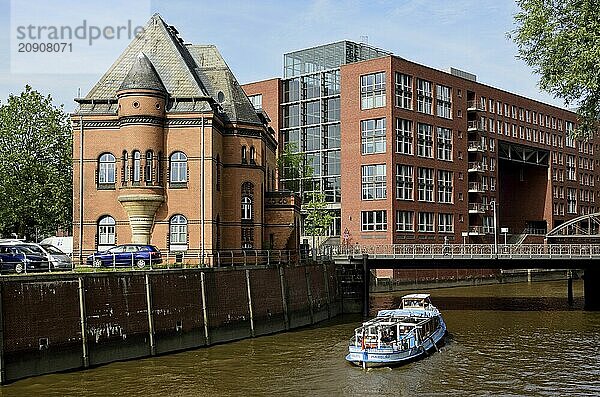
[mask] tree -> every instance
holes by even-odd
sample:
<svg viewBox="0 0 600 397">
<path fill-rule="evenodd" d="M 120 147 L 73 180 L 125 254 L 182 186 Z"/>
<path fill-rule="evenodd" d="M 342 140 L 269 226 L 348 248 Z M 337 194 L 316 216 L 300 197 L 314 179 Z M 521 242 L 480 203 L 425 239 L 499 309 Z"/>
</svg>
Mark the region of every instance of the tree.
<svg viewBox="0 0 600 397">
<path fill-rule="evenodd" d="M 304 154 L 299 151 L 296 144 L 292 143 L 287 143 L 285 147 L 284 151 L 278 159 L 278 167 L 280 178 L 284 180 L 282 187 L 285 190 L 296 192 L 302 194 L 301 190 L 305 190 L 301 183 L 303 179 L 306 181 L 311 179 L 314 173 L 314 168 L 306 163 Z"/>
<path fill-rule="evenodd" d="M 304 224 L 305 228 L 304 233 L 313 237 L 313 248 L 315 248 L 315 236 L 324 236 L 326 232 L 333 222 L 334 218 L 331 212 L 327 207 L 327 203 L 323 194 L 319 192 L 312 192 L 310 201 L 306 204 L 305 208 L 307 213 Z"/>
<path fill-rule="evenodd" d="M 45 97 L 27 85 L 19 96 L 10 95 L 6 104 L 0 105 L 0 234 L 7 236 L 15 234 L 19 237 L 29 237 L 53 234 L 59 228 L 70 230 L 72 216 L 72 138 L 69 120 L 62 107 L 54 107 L 50 96 Z"/>
<path fill-rule="evenodd" d="M 333 222 L 334 218 L 331 212 L 327 207 L 327 203 L 324 194 L 320 192 L 314 192 L 315 188 L 312 184 L 312 178 L 315 170 L 303 153 L 299 152 L 295 144 L 291 143 L 286 145 L 283 153 L 278 159 L 278 165 L 280 176 L 285 180 L 283 184 L 284 189 L 300 193 L 305 198 L 304 192 L 309 192 L 310 200 L 303 205 L 303 209 L 306 213 L 303 234 L 313 236 L 313 248 L 314 246 L 314 237 L 324 235 Z"/>
<path fill-rule="evenodd" d="M 516 0 L 521 10 L 515 15 L 516 28 L 509 35 L 518 46 L 519 58 L 523 59 L 540 77 L 539 87 L 565 101 L 566 106 L 576 106 L 579 117 L 579 126 L 574 133 L 576 137 L 587 138 L 596 132 L 600 111 L 600 0 Z"/>
</svg>

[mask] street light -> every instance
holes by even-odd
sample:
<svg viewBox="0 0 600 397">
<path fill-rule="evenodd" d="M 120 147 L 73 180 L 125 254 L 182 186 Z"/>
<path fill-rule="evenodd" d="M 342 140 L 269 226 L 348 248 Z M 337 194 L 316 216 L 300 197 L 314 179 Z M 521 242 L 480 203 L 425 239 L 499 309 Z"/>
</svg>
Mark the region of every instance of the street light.
<svg viewBox="0 0 600 397">
<path fill-rule="evenodd" d="M 496 205 L 496 202 L 497 201 L 493 200 L 489 204 L 492 205 L 493 211 L 494 234 L 494 252 L 497 257 L 498 253 L 498 249 L 497 222 Z"/>
</svg>

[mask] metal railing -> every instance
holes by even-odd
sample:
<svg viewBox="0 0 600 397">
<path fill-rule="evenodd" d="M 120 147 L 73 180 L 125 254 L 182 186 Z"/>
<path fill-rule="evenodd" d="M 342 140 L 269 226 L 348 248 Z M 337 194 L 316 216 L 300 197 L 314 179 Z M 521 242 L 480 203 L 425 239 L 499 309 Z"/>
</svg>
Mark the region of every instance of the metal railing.
<svg viewBox="0 0 600 397">
<path fill-rule="evenodd" d="M 468 210 L 470 211 L 474 211 L 483 213 L 484 212 L 488 209 L 488 205 L 486 205 L 482 203 L 469 203 L 468 206 Z"/>
<path fill-rule="evenodd" d="M 14 263 L 5 261 L 1 263 L 2 274 L 20 273 L 25 274 L 33 272 L 79 271 L 88 272 L 128 270 L 155 270 L 186 269 L 210 267 L 220 268 L 225 267 L 238 267 L 264 265 L 298 265 L 313 262 L 321 263 L 329 258 L 325 257 L 321 251 L 273 250 L 216 250 L 206 251 L 203 258 L 200 250 L 181 252 L 163 252 L 160 257 L 146 256 L 140 257 L 139 252 L 123 253 L 108 255 L 101 255 L 93 252 L 85 253 L 82 258 L 73 257 L 70 268 L 55 268 L 50 261 L 44 261 L 44 266 L 36 265 L 35 267 L 23 265 L 16 270 L 15 266 L 24 263 L 20 260 L 15 260 Z"/>
<path fill-rule="evenodd" d="M 486 149 L 486 146 L 479 141 L 469 141 L 468 144 L 468 150 L 473 150 L 482 151 Z"/>
<path fill-rule="evenodd" d="M 482 192 L 484 191 L 483 186 L 481 183 L 477 182 L 469 182 L 468 186 L 468 190 L 471 191 L 478 192 Z"/>
<path fill-rule="evenodd" d="M 496 253 L 494 244 L 393 244 L 388 245 L 350 246 L 325 246 L 326 255 L 333 259 L 344 257 L 368 254 L 370 258 L 397 259 L 414 259 L 423 258 L 428 259 L 433 258 L 448 259 L 457 258 L 468 259 L 472 258 L 477 259 L 571 259 L 600 259 L 600 245 L 588 244 L 550 245 L 546 244 L 523 244 L 519 245 L 509 244 L 498 244 Z"/>
<path fill-rule="evenodd" d="M 487 170 L 487 164 L 483 164 L 482 162 L 469 162 L 468 165 L 468 171 L 483 171 Z"/>
<path fill-rule="evenodd" d="M 470 110 L 468 109 L 484 110 L 484 108 L 482 104 L 479 101 L 475 100 L 471 100 L 467 101 L 467 109 Z"/>
</svg>

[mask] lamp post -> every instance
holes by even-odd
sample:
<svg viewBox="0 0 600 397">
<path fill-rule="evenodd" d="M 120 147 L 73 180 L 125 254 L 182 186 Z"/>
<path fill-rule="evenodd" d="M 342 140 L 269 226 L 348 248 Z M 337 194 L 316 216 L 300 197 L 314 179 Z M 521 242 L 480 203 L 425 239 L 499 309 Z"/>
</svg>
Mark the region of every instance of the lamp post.
<svg viewBox="0 0 600 397">
<path fill-rule="evenodd" d="M 497 257 L 498 254 L 498 246 L 497 225 L 497 221 L 496 206 L 496 202 L 497 201 L 493 200 L 490 203 L 491 206 L 492 204 L 493 212 L 494 233 L 494 252 Z"/>
</svg>

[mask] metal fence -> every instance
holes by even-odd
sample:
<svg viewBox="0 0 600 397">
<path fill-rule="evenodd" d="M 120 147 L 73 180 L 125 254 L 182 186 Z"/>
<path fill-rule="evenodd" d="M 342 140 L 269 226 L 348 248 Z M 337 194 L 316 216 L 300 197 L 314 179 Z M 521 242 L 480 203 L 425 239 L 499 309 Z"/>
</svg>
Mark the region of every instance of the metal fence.
<svg viewBox="0 0 600 397">
<path fill-rule="evenodd" d="M 371 257 L 377 258 L 402 259 L 434 258 L 447 259 L 526 259 L 578 259 L 600 258 L 600 245 L 586 244 L 553 245 L 545 244 L 500 244 L 496 245 L 492 244 L 388 244 L 390 245 L 325 246 L 324 251 L 325 255 L 334 258 L 367 254 Z"/>
<path fill-rule="evenodd" d="M 1 262 L 2 274 L 13 273 L 26 274 L 35 272 L 84 271 L 90 272 L 126 270 L 156 270 L 213 267 L 219 268 L 224 267 L 235 267 L 265 265 L 298 265 L 310 262 L 321 262 L 326 258 L 319 254 L 308 251 L 282 250 L 243 250 L 204 251 L 204 257 L 201 251 L 173 252 L 165 252 L 158 258 L 151 256 L 141 258 L 139 252 L 123 253 L 109 255 L 92 253 L 81 257 L 73 256 L 68 266 L 57 267 L 49 260 L 32 264 L 25 255 L 23 259 Z"/>
</svg>

